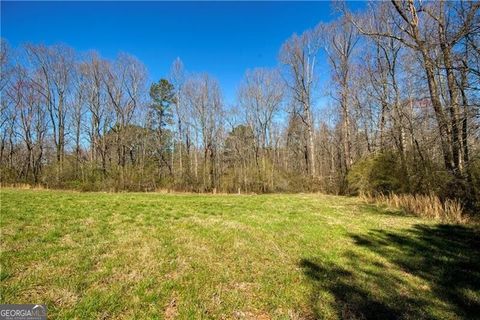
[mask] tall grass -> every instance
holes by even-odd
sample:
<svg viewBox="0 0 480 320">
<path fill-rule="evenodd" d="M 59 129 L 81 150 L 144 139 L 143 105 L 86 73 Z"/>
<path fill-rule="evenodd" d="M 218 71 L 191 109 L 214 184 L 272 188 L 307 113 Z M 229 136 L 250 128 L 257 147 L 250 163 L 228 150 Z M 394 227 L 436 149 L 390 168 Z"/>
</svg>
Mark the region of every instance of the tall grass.
<svg viewBox="0 0 480 320">
<path fill-rule="evenodd" d="M 41 184 L 37 184 L 19 183 L 0 183 L 0 188 L 6 188 L 25 189 L 31 189 L 46 190 L 49 189 Z"/>
<path fill-rule="evenodd" d="M 461 202 L 455 199 L 448 199 L 444 201 L 434 194 L 424 195 L 403 194 L 399 195 L 395 194 L 381 195 L 374 196 L 365 194 L 361 196 L 368 202 L 382 204 L 394 208 L 403 210 L 405 213 L 437 220 L 449 223 L 466 223 L 468 219 L 464 212 Z"/>
</svg>

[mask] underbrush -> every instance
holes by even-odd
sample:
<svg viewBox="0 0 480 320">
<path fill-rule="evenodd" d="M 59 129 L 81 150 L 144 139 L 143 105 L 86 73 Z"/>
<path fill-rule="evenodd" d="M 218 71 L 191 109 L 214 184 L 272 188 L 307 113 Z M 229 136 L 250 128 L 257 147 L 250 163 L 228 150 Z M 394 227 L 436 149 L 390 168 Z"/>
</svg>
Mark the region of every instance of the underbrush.
<svg viewBox="0 0 480 320">
<path fill-rule="evenodd" d="M 394 208 L 403 210 L 405 213 L 427 218 L 438 220 L 447 223 L 467 223 L 469 220 L 460 201 L 453 199 L 448 199 L 444 201 L 434 194 L 424 195 L 400 194 L 387 194 L 389 195 L 382 194 L 374 196 L 368 194 L 364 194 L 360 196 L 368 202 L 384 205 Z"/>
</svg>

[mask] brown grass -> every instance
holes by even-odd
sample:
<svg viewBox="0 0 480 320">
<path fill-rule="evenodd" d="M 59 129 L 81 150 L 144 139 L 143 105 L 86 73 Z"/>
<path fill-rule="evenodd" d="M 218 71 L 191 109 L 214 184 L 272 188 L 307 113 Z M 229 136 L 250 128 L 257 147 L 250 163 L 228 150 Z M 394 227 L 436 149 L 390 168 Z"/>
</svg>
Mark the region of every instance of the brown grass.
<svg viewBox="0 0 480 320">
<path fill-rule="evenodd" d="M 28 189 L 37 190 L 47 190 L 49 189 L 40 184 L 36 184 L 20 183 L 0 183 L 0 188 L 12 188 L 24 190 L 30 190 Z"/>
<path fill-rule="evenodd" d="M 362 198 L 371 203 L 376 203 L 389 206 L 396 209 L 400 209 L 404 211 L 408 214 L 424 217 L 437 220 L 448 223 L 464 223 L 468 222 L 468 218 L 464 213 L 463 206 L 458 200 L 452 199 L 448 199 L 445 201 L 441 201 L 439 197 L 433 194 L 425 195 L 419 195 L 403 194 L 399 195 L 395 194 L 383 195 L 384 194 L 376 196 L 366 195 L 362 195 Z"/>
</svg>

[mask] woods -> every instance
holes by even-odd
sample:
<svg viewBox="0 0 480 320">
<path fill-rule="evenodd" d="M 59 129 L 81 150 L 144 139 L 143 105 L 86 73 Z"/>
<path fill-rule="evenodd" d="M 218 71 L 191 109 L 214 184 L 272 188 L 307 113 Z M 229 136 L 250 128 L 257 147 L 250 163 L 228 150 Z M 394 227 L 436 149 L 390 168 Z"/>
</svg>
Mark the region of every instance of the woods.
<svg viewBox="0 0 480 320">
<path fill-rule="evenodd" d="M 277 67 L 248 69 L 238 88 L 236 102 L 226 103 L 219 83 L 211 74 L 190 72 L 180 59 L 173 60 L 171 71 L 161 79 L 150 80 L 144 64 L 132 55 L 121 54 L 113 60 L 106 59 L 96 52 L 78 52 L 65 45 L 26 44 L 13 49 L 4 38 L 1 44 L 1 89 L 0 154 L 1 182 L 5 184 L 22 183 L 81 190 L 148 191 L 159 189 L 199 192 L 294 192 L 317 191 L 336 194 L 387 193 L 436 194 L 442 198 L 458 198 L 469 208 L 475 208 L 480 201 L 480 19 L 478 2 L 421 2 L 396 1 L 371 3 L 366 11 L 351 12 L 342 4 L 336 4 L 338 19 L 329 23 L 322 23 L 286 40 L 279 50 Z M 320 59 L 328 63 L 329 70 L 322 69 Z"/>
</svg>

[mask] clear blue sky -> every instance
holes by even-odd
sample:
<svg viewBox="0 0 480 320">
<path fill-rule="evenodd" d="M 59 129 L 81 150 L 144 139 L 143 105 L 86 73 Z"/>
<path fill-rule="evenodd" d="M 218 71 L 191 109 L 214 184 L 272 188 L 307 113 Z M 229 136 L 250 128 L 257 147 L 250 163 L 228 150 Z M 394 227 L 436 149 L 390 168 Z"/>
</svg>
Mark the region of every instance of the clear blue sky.
<svg viewBox="0 0 480 320">
<path fill-rule="evenodd" d="M 120 52 L 126 52 L 136 56 L 147 66 L 151 79 L 156 80 L 167 75 L 172 62 L 177 56 L 182 59 L 187 70 L 193 72 L 208 72 L 219 80 L 227 102 L 232 102 L 235 96 L 236 89 L 246 69 L 263 66 L 267 67 L 277 65 L 277 55 L 282 42 L 295 32 L 300 33 L 322 21 L 330 21 L 333 17 L 330 2 L 9 2 L 1 1 L 1 34 L 14 48 L 26 42 L 50 44 L 64 43 L 80 51 L 94 49 L 107 58 L 113 58 Z M 362 6 L 362 3 L 353 3 L 352 6 Z"/>
</svg>

